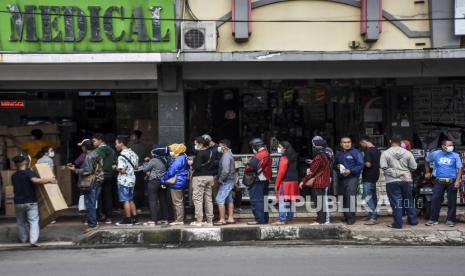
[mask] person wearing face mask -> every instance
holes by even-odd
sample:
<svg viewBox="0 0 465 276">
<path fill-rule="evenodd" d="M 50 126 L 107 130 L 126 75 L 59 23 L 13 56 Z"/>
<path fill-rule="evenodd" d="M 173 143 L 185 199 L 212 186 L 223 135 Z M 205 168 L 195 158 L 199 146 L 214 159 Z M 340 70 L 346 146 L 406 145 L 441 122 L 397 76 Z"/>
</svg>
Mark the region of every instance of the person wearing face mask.
<svg viewBox="0 0 465 276">
<path fill-rule="evenodd" d="M 278 220 L 272 224 L 276 225 L 281 225 L 290 223 L 293 219 L 295 210 L 295 200 L 300 196 L 298 184 L 297 158 L 297 154 L 291 144 L 287 141 L 283 141 L 279 143 L 278 150 L 278 154 L 281 154 L 278 166 L 278 173 L 275 184 L 276 199 L 279 201 L 279 213 Z"/>
<path fill-rule="evenodd" d="M 173 205 L 175 210 L 175 221 L 169 224 L 172 226 L 184 225 L 184 211 L 183 190 L 187 189 L 189 185 L 189 169 L 190 169 L 187 158 L 186 151 L 186 146 L 183 144 L 173 144 L 168 147 L 170 156 L 172 159 L 165 174 L 161 179 L 161 183 L 166 183 L 170 179 L 175 178 L 174 184 L 167 184 L 172 200 Z"/>
<path fill-rule="evenodd" d="M 42 164 L 44 163 L 49 164 L 49 165 L 53 172 L 54 168 L 54 162 L 53 158 L 55 157 L 55 152 L 53 148 L 48 146 L 44 147 L 43 147 L 36 156 L 37 162 L 37 164 Z"/>
<path fill-rule="evenodd" d="M 234 224 L 234 201 L 232 195 L 232 190 L 234 187 L 234 183 L 236 175 L 235 170 L 235 163 L 231 149 L 231 143 L 228 139 L 224 139 L 219 142 L 217 150 L 222 153 L 222 156 L 219 163 L 218 174 L 218 181 L 219 185 L 218 192 L 216 196 L 216 202 L 218 206 L 219 212 L 219 219 L 216 225 Z M 226 222 L 225 215 L 226 211 L 225 204 L 227 204 L 228 210 L 228 219 Z"/>
<path fill-rule="evenodd" d="M 387 194 L 391 205 L 393 218 L 393 223 L 386 226 L 397 229 L 401 229 L 403 225 L 402 215 L 405 208 L 408 218 L 408 223 L 411 225 L 416 225 L 418 224 L 415 206 L 413 196 L 413 184 L 411 172 L 417 168 L 417 164 L 412 153 L 409 151 L 401 147 L 401 138 L 395 135 L 391 140 L 391 147 L 382 153 L 380 159 L 380 168 L 383 170 L 385 178 Z"/>
<path fill-rule="evenodd" d="M 250 225 L 263 224 L 268 224 L 269 218 L 268 210 L 265 210 L 265 200 L 268 200 L 269 186 L 269 182 L 272 176 L 272 159 L 263 140 L 259 138 L 255 138 L 248 143 L 254 152 L 254 156 L 245 167 L 245 171 L 256 172 L 257 176 L 254 182 L 249 188 L 250 202 L 255 221 L 247 223 Z"/>
<path fill-rule="evenodd" d="M 299 185 L 301 189 L 304 187 L 304 183 L 308 183 L 308 181 L 313 179 L 313 183 L 311 187 L 311 194 L 312 200 L 318 208 L 316 221 L 311 225 L 330 224 L 330 214 L 328 211 L 328 191 L 331 184 L 332 165 L 334 157 L 333 151 L 327 147 L 327 142 L 320 136 L 316 136 L 312 139 L 313 159 L 307 171 L 307 174 Z"/>
<path fill-rule="evenodd" d="M 460 156 L 454 152 L 453 142 L 449 140 L 444 140 L 441 144 L 441 150 L 437 150 L 429 154 L 426 159 L 425 166 L 425 178 L 430 179 L 434 176 L 434 180 L 432 200 L 431 215 L 429 220 L 425 225 L 430 226 L 437 225 L 442 202 L 444 198 L 444 192 L 447 191 L 448 201 L 448 212 L 446 224 L 450 227 L 454 227 L 456 222 L 456 214 L 457 190 L 460 186 L 462 174 L 462 164 Z M 431 172 L 431 164 L 435 166 L 432 174 Z"/>
<path fill-rule="evenodd" d="M 162 184 L 160 180 L 166 172 L 167 158 L 169 151 L 168 147 L 158 144 L 154 144 L 151 151 L 152 158 L 146 158 L 144 163 L 138 168 L 145 173 L 149 173 L 148 178 L 148 185 L 147 189 L 148 193 L 149 205 L 151 220 L 143 224 L 147 226 L 167 225 L 169 216 L 167 190 Z M 159 211 L 161 216 L 158 215 Z"/>
<path fill-rule="evenodd" d="M 195 221 L 191 223 L 191 226 L 199 227 L 206 226 L 213 226 L 213 220 L 214 216 L 213 209 L 212 195 L 215 177 L 218 173 L 218 167 L 215 162 L 215 157 L 212 150 L 209 147 L 209 143 L 201 135 L 194 140 L 196 155 L 192 166 L 193 170 L 192 179 L 192 196 L 194 204 L 195 214 Z M 206 223 L 203 223 L 204 213 L 205 209 Z"/>
</svg>

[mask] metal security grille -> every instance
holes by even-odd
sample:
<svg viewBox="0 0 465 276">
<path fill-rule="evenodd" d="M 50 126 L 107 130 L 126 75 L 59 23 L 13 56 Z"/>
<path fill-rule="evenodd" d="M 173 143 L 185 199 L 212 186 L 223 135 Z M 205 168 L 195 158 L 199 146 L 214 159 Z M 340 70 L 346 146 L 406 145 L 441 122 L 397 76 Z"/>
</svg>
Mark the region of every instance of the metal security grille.
<svg viewBox="0 0 465 276">
<path fill-rule="evenodd" d="M 199 29 L 191 29 L 185 32 L 184 39 L 185 45 L 192 49 L 198 49 L 203 47 L 205 43 L 205 34 L 203 30 Z"/>
</svg>

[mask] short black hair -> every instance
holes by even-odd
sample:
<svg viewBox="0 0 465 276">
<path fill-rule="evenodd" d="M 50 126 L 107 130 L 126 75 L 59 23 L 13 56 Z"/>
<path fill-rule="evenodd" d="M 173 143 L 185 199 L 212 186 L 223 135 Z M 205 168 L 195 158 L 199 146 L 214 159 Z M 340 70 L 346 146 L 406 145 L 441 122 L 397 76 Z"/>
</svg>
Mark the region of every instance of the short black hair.
<svg viewBox="0 0 465 276">
<path fill-rule="evenodd" d="M 138 139 L 140 139 L 141 138 L 143 133 L 139 130 L 134 130 L 133 133 L 137 138 Z"/>
<path fill-rule="evenodd" d="M 126 146 L 128 145 L 128 138 L 127 136 L 119 135 L 116 138 L 116 142 L 117 140 L 120 144 L 121 143 Z"/>
<path fill-rule="evenodd" d="M 346 139 L 344 138 L 350 139 L 351 143 L 352 142 L 352 138 L 347 135 L 344 135 L 340 137 L 340 141 L 342 141 L 342 139 Z"/>
<path fill-rule="evenodd" d="M 42 139 L 43 135 L 43 131 L 40 129 L 33 129 L 31 132 L 31 134 L 34 138 L 38 140 L 41 139 Z"/>
<path fill-rule="evenodd" d="M 363 135 L 362 137 L 361 135 L 360 141 L 364 140 L 365 141 L 372 143 L 373 141 L 371 137 L 367 135 Z"/>
<path fill-rule="evenodd" d="M 83 147 L 87 150 L 90 151 L 94 149 L 95 149 L 95 148 L 91 140 L 87 140 L 83 142 L 81 147 Z"/>
<path fill-rule="evenodd" d="M 207 147 L 209 146 L 209 142 L 204 138 L 201 136 L 199 136 L 194 139 L 198 144 L 204 145 L 202 146 Z"/>
<path fill-rule="evenodd" d="M 441 146 L 446 146 L 447 141 L 448 142 L 452 142 L 453 144 L 453 141 L 448 139 L 445 139 L 441 141 Z"/>
<path fill-rule="evenodd" d="M 97 140 L 104 141 L 105 141 L 105 135 L 102 133 L 97 133 L 93 134 L 92 138 Z"/>
<path fill-rule="evenodd" d="M 17 156 L 15 156 L 12 160 L 15 165 L 17 165 L 25 161 L 26 161 L 26 160 L 25 156 L 19 155 Z"/>
<path fill-rule="evenodd" d="M 231 141 L 228 139 L 223 139 L 219 141 L 219 144 L 223 144 L 227 146 L 229 148 L 231 148 Z"/>
<path fill-rule="evenodd" d="M 398 135 L 393 135 L 391 138 L 391 143 L 399 144 L 399 146 L 402 142 L 402 137 Z"/>
</svg>

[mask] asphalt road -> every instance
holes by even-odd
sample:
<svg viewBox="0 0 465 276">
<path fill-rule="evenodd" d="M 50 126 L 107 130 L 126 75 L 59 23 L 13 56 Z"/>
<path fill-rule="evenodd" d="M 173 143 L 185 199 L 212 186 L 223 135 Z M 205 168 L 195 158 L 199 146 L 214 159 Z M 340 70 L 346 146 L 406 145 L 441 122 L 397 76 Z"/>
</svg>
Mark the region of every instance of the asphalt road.
<svg viewBox="0 0 465 276">
<path fill-rule="evenodd" d="M 152 249 L 140 248 L 106 249 L 55 250 L 6 251 L 0 252 L 0 275 L 30 275 L 37 276 L 64 275 L 68 276 L 75 275 L 181 275 L 185 276 L 208 275 L 257 275 L 261 276 L 276 275 L 420 275 L 465 275 L 465 249 L 458 247 L 412 247 L 408 248 L 394 247 L 307 247 L 281 246 L 279 247 L 215 247 L 180 249 Z"/>
</svg>

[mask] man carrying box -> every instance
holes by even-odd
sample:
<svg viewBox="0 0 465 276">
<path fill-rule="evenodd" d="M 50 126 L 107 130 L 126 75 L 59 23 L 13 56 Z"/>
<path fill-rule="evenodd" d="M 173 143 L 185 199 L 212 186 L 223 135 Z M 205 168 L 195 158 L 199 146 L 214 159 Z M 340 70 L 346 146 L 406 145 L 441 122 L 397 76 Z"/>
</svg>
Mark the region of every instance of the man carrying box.
<svg viewBox="0 0 465 276">
<path fill-rule="evenodd" d="M 35 185 L 51 183 L 56 183 L 55 177 L 51 178 L 41 178 L 34 172 L 28 169 L 28 160 L 23 156 L 15 156 L 13 161 L 18 171 L 12 175 L 12 182 L 14 189 L 14 199 L 17 222 L 19 236 L 19 240 L 23 243 L 28 242 L 27 225 L 29 223 L 29 241 L 32 246 L 38 247 L 37 243 L 39 236 L 40 229 L 39 224 L 39 211 L 38 202 L 36 194 L 36 189 Z"/>
</svg>

